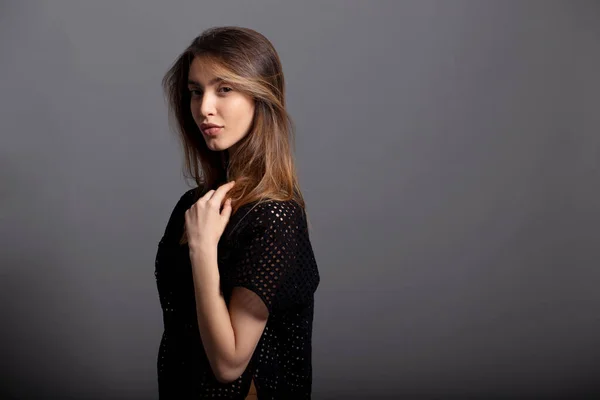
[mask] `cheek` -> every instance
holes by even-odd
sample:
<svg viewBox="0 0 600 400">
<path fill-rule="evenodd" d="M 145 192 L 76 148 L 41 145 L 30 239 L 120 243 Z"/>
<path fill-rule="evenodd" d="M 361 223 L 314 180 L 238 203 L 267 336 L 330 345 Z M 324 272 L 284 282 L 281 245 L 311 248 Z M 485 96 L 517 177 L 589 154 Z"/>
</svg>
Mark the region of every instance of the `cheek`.
<svg viewBox="0 0 600 400">
<path fill-rule="evenodd" d="M 237 100 L 222 109 L 222 113 L 225 118 L 234 121 L 236 125 L 246 125 L 248 121 L 252 119 L 254 112 L 252 108 L 248 105 L 246 101 L 241 100 Z"/>
<path fill-rule="evenodd" d="M 197 101 L 193 100 L 191 100 L 190 103 L 190 111 L 192 116 L 194 120 L 198 120 L 200 117 L 199 109 L 199 105 Z"/>
<path fill-rule="evenodd" d="M 255 111 L 255 107 L 253 103 L 249 105 L 248 110 L 248 114 L 250 119 L 252 120 L 254 116 Z"/>
<path fill-rule="evenodd" d="M 247 123 L 251 123 L 252 120 L 254 116 L 254 105 L 246 100 L 241 103 L 240 105 L 240 109 L 243 110 L 242 117 L 246 124 Z"/>
</svg>

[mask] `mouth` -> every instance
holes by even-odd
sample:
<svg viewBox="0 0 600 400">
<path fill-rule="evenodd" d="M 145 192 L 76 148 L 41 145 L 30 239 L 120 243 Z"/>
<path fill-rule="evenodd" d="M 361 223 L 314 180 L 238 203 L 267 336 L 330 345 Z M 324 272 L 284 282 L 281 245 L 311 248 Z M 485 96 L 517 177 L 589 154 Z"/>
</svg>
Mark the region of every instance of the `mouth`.
<svg viewBox="0 0 600 400">
<path fill-rule="evenodd" d="M 202 133 L 208 136 L 215 136 L 224 128 L 216 126 L 212 126 L 212 127 L 201 128 Z"/>
<path fill-rule="evenodd" d="M 218 125 L 213 123 L 200 123 L 199 128 L 203 134 L 210 136 L 213 136 L 219 133 L 223 127 L 223 126 Z"/>
</svg>

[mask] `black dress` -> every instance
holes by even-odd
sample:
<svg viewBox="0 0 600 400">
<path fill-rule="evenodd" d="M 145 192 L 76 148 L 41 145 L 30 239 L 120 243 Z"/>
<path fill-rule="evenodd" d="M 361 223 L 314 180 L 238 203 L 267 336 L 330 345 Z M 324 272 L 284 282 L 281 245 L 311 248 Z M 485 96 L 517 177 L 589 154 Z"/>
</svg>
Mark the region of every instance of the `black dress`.
<svg viewBox="0 0 600 400">
<path fill-rule="evenodd" d="M 254 378 L 258 399 L 310 399 L 312 382 L 311 345 L 314 302 L 314 294 L 319 284 L 320 278 L 309 237 L 305 211 L 294 201 L 273 201 L 257 202 L 244 205 L 231 218 L 218 244 L 218 263 L 223 294 L 228 305 L 233 287 L 245 287 L 257 294 L 267 306 L 269 313 L 267 324 L 247 368 L 237 380 L 227 384 L 217 381 L 212 371 L 203 347 L 197 323 L 193 277 L 188 246 L 179 244 L 184 225 L 184 213 L 200 198 L 199 187 L 185 193 L 176 204 L 158 246 L 155 267 L 155 275 L 163 314 L 164 328 L 157 361 L 159 393 L 160 399 L 244 399 Z"/>
</svg>

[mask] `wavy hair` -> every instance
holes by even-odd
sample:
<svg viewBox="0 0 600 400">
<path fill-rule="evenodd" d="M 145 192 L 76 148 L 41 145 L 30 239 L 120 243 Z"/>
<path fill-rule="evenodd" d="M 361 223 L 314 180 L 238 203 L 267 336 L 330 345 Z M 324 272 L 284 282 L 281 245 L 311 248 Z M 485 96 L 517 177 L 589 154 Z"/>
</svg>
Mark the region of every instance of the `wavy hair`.
<svg viewBox="0 0 600 400">
<path fill-rule="evenodd" d="M 305 203 L 299 187 L 294 158 L 294 125 L 285 107 L 285 83 L 280 59 L 272 43 L 263 35 L 249 28 L 229 26 L 210 28 L 194 39 L 163 77 L 162 84 L 168 101 L 170 121 L 179 135 L 184 151 L 184 177 L 193 179 L 200 189 L 197 196 L 228 181 L 235 180 L 237 184 L 227 193 L 232 199 L 233 214 L 244 204 L 267 199 L 286 201 L 293 200 L 305 209 Z M 198 56 L 216 75 L 232 85 L 239 91 L 252 97 L 255 105 L 252 123 L 247 134 L 237 143 L 233 154 L 229 155 L 227 151 L 213 151 L 208 148 L 198 127 L 193 119 L 190 107 L 191 95 L 188 89 L 188 76 L 191 63 Z"/>
</svg>

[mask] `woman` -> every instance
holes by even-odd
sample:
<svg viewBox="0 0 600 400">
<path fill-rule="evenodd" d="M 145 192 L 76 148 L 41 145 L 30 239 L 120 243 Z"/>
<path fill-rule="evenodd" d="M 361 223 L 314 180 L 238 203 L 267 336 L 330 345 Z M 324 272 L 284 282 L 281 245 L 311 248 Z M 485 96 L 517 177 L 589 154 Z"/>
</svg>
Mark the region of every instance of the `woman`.
<svg viewBox="0 0 600 400">
<path fill-rule="evenodd" d="M 273 46 L 263 35 L 250 29 L 234 27 L 219 27 L 205 31 L 180 55 L 163 80 L 171 111 L 183 144 L 187 172 L 199 186 L 185 193 L 175 206 L 158 247 L 155 272 L 165 326 L 158 357 L 158 378 L 160 399 L 245 399 L 251 387 L 259 399 L 310 399 L 312 383 L 311 344 L 314 297 L 320 278 L 309 238 L 303 200 L 296 175 L 292 151 L 292 123 L 285 109 L 284 79 L 279 58 Z"/>
</svg>

